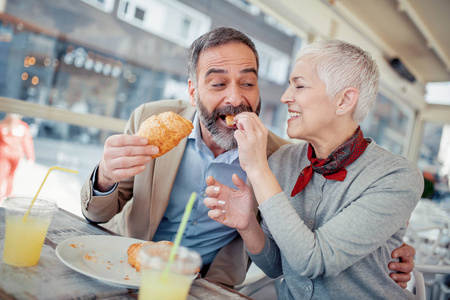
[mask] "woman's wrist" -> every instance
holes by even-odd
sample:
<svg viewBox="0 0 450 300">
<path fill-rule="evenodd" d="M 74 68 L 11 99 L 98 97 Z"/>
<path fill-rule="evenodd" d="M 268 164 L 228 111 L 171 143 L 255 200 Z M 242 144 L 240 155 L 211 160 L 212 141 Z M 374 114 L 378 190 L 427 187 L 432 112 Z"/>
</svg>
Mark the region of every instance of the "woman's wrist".
<svg viewBox="0 0 450 300">
<path fill-rule="evenodd" d="M 246 170 L 247 177 L 252 181 L 259 181 L 260 179 L 268 174 L 272 173 L 272 172 L 267 162 L 266 163 L 258 164 L 257 167 L 251 168 L 246 168 L 249 170 Z"/>
<path fill-rule="evenodd" d="M 258 203 L 260 205 L 268 199 L 273 196 L 281 192 L 282 190 L 275 176 L 267 163 L 267 167 L 261 168 L 247 172 L 247 176 L 250 181 Z"/>
</svg>

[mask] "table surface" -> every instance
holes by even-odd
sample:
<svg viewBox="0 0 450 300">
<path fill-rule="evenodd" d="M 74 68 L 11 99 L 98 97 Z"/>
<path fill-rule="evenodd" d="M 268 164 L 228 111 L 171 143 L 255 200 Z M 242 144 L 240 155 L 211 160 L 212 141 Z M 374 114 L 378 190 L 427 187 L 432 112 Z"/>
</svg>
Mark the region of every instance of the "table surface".
<svg viewBox="0 0 450 300">
<path fill-rule="evenodd" d="M 85 220 L 64 210 L 60 209 L 54 216 L 50 225 L 38 265 L 30 267 L 15 267 L 3 263 L 3 255 L 1 255 L 0 274 L 0 299 L 106 299 L 138 299 L 138 290 L 115 286 L 77 272 L 63 264 L 56 255 L 55 250 L 58 243 L 73 237 L 85 235 L 115 235 L 100 226 L 90 224 Z M 204 279 L 197 279 L 193 283 L 189 293 L 188 300 L 205 299 L 251 299 L 233 290 L 211 281 Z M 1 254 L 3 250 L 5 228 L 4 209 L 0 206 L 0 232 Z"/>
</svg>

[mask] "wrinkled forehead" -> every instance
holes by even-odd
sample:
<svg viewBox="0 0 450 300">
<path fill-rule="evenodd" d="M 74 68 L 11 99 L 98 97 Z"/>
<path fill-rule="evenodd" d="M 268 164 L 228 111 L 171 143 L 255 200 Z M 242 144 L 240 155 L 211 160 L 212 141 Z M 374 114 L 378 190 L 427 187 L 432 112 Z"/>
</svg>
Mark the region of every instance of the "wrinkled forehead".
<svg viewBox="0 0 450 300">
<path fill-rule="evenodd" d="M 232 43 L 230 44 L 222 45 L 208 48 L 200 53 L 199 57 L 197 70 L 198 74 L 206 74 L 210 68 L 226 70 L 230 68 L 239 69 L 252 69 L 257 73 L 257 63 L 255 54 L 247 45 L 239 43 Z"/>
</svg>

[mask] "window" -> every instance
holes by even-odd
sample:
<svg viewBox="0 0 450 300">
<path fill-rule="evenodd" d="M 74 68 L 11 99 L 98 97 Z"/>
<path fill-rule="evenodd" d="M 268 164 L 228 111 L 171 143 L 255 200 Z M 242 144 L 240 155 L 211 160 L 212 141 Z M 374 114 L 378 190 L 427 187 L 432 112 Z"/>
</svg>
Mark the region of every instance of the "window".
<svg viewBox="0 0 450 300">
<path fill-rule="evenodd" d="M 433 189 L 428 190 L 426 197 L 442 203 L 444 207 L 450 208 L 450 129 L 450 125 L 430 122 L 425 122 L 423 135 L 418 162 L 418 165 L 424 173 L 428 175 L 426 178 L 432 182 Z M 429 185 L 429 181 L 426 185 Z"/>
<path fill-rule="evenodd" d="M 279 22 L 274 18 L 268 15 L 264 15 L 264 19 L 266 23 L 276 28 L 285 34 L 289 36 L 293 36 L 295 35 L 293 31 L 285 25 Z"/>
<path fill-rule="evenodd" d="M 259 8 L 255 5 L 252 4 L 245 0 L 226 0 L 229 2 L 250 14 L 253 16 L 256 16 L 260 14 L 261 12 Z"/>
<path fill-rule="evenodd" d="M 198 36 L 210 30 L 211 24 L 211 18 L 191 8 L 180 2 L 173 0 L 120 0 L 117 15 L 118 18 L 151 33 L 184 47 L 188 47 Z"/>
<path fill-rule="evenodd" d="M 282 85 L 287 82 L 288 74 L 290 66 L 290 56 L 272 47 L 253 38 L 252 39 L 258 51 L 260 61 L 259 72 L 259 76 L 265 79 L 276 83 Z"/>
<path fill-rule="evenodd" d="M 401 106 L 384 95 L 379 93 L 375 102 L 369 114 L 361 125 L 364 136 L 373 138 L 376 143 L 382 147 L 396 154 L 406 155 L 406 148 L 408 144 L 408 140 L 411 133 L 413 120 L 413 113 L 411 110 Z"/>
<path fill-rule="evenodd" d="M 139 8 L 140 7 L 136 7 L 135 14 L 135 18 L 139 20 L 144 21 L 145 12 L 144 10 Z"/>
<path fill-rule="evenodd" d="M 426 84 L 426 92 L 425 99 L 428 103 L 433 104 L 445 104 L 450 105 L 450 82 L 431 82 Z"/>
<path fill-rule="evenodd" d="M 171 79 L 167 79 L 165 85 L 163 93 L 163 98 L 166 99 L 185 99 L 185 100 L 189 99 L 188 90 L 188 83 L 184 80 L 178 80 L 175 78 L 169 78 Z"/>
<path fill-rule="evenodd" d="M 112 12 L 114 8 L 115 0 L 80 0 L 94 7 L 107 13 L 111 13 Z"/>
<path fill-rule="evenodd" d="M 256 43 L 262 59 L 262 78 L 264 82 L 260 87 L 263 100 L 261 115 L 271 130 L 285 136 L 286 116 L 286 107 L 280 104 L 279 99 L 284 90 L 288 69 L 287 58 L 293 38 L 265 23 L 260 13 L 257 17 L 258 26 L 251 26 L 255 21 L 255 17 L 242 18 L 241 9 L 224 1 L 208 0 L 209 6 L 202 5 L 204 1 L 180 0 L 89 0 L 71 1 L 69 6 L 66 1 L 51 1 L 51 9 L 40 1 L 28 1 L 25 7 L 21 1 L 6 0 L 0 19 L 0 115 L 0 120 L 6 111 L 14 111 L 24 115 L 24 119 L 32 128 L 36 151 L 36 166 L 59 166 L 81 171 L 76 178 L 77 184 L 68 183 L 65 187 L 73 195 L 76 211 L 79 211 L 79 189 L 101 157 L 104 141 L 110 134 L 122 132 L 127 120 L 135 109 L 143 103 L 171 98 L 188 100 L 186 62 L 186 48 L 194 40 L 213 26 L 230 26 L 261 37 Z M 273 44 L 274 38 L 263 39 L 274 35 L 287 42 L 283 45 Z M 218 17 L 213 20 L 208 15 Z"/>
</svg>

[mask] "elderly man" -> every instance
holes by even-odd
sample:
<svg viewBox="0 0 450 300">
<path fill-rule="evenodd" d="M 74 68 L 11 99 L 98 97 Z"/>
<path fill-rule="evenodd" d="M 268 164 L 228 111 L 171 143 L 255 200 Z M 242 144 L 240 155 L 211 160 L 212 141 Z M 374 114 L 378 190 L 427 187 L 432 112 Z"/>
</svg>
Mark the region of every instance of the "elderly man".
<svg viewBox="0 0 450 300">
<path fill-rule="evenodd" d="M 106 140 L 102 160 L 83 187 L 81 194 L 82 212 L 89 221 L 99 223 L 121 235 L 146 240 L 173 240 L 181 220 L 185 205 L 192 190 L 198 194 L 181 244 L 199 252 L 203 261 L 202 276 L 230 286 L 238 285 L 244 280 L 249 261 L 241 239 L 236 230 L 211 220 L 207 213 L 209 209 L 203 204 L 207 177 L 212 176 L 230 187 L 235 187 L 230 177 L 235 173 L 245 180 L 246 175 L 240 166 L 234 131 L 237 127 L 229 127 L 224 120 L 226 115 L 234 115 L 245 111 L 258 113 L 261 105 L 258 83 L 258 54 L 253 43 L 244 33 L 231 28 L 219 27 L 201 36 L 192 44 L 188 51 L 189 95 L 190 102 L 170 100 L 153 102 L 142 105 L 131 115 L 123 135 L 113 135 Z M 150 156 L 159 152 L 157 146 L 149 145 L 145 138 L 133 135 L 138 129 L 141 123 L 149 117 L 165 111 L 172 111 L 192 121 L 194 125 L 193 132 L 176 147 L 164 155 L 153 160 Z M 269 132 L 266 152 L 268 157 L 287 141 Z M 396 264 L 402 270 L 411 271 L 414 251 L 411 247 L 403 247 L 399 253 L 407 253 L 410 258 L 406 264 Z M 408 281 L 409 274 L 402 274 L 400 281 Z"/>
</svg>

